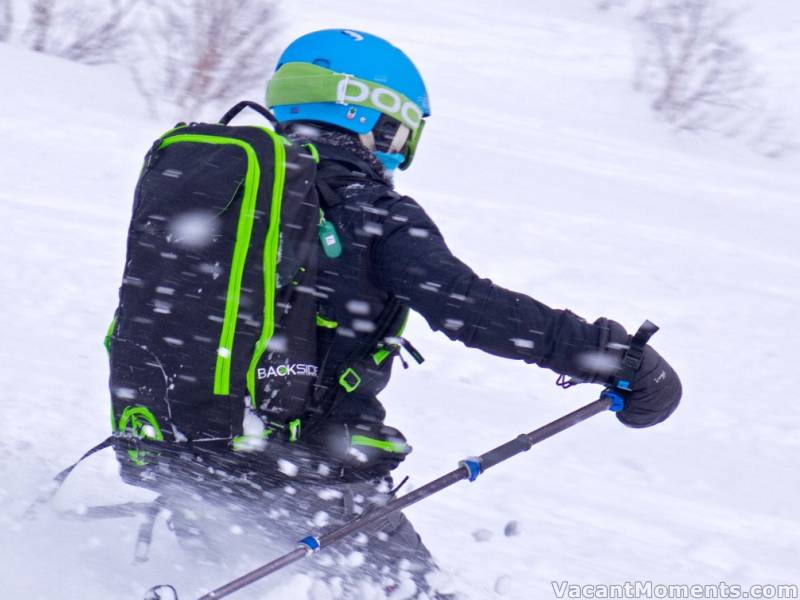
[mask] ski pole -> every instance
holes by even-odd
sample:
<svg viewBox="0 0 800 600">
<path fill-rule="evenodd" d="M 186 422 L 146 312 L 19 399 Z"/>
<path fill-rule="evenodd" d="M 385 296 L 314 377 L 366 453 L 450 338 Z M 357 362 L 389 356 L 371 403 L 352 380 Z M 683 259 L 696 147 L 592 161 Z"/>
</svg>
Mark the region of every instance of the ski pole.
<svg viewBox="0 0 800 600">
<path fill-rule="evenodd" d="M 299 541 L 296 549 L 202 596 L 199 600 L 219 600 L 317 551 L 327 547 L 379 521 L 391 513 L 408 507 L 464 479 L 474 481 L 486 470 L 518 454 L 526 451 L 536 444 L 589 418 L 606 410 L 620 410 L 622 406 L 622 397 L 610 390 L 605 390 L 599 399 L 529 433 L 521 435 L 479 456 L 468 458 L 460 462 L 458 468 L 430 482 L 363 515 L 340 527 L 318 537 L 311 535 Z M 169 590 L 172 598 L 178 599 L 172 586 L 159 586 L 151 590 L 147 600 L 168 600 L 159 594 L 159 590 Z"/>
</svg>

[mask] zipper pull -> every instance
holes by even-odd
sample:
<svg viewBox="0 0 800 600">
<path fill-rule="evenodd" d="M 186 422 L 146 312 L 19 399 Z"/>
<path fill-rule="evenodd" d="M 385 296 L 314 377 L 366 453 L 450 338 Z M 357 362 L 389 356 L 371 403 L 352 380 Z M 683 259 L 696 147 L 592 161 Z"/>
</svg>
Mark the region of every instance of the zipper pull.
<svg viewBox="0 0 800 600">
<path fill-rule="evenodd" d="M 406 370 L 409 368 L 409 364 L 405 360 L 400 352 L 398 352 L 397 355 L 404 369 Z"/>
<path fill-rule="evenodd" d="M 400 342 L 402 346 L 409 354 L 418 364 L 422 364 L 425 360 L 425 359 L 421 354 L 408 340 L 404 338 L 400 338 Z"/>
<path fill-rule="evenodd" d="M 320 212 L 320 222 L 318 228 L 318 233 L 321 245 L 326 256 L 330 258 L 337 258 L 341 255 L 343 250 L 341 242 L 335 227 L 332 223 L 326 220 L 321 209 Z"/>
</svg>

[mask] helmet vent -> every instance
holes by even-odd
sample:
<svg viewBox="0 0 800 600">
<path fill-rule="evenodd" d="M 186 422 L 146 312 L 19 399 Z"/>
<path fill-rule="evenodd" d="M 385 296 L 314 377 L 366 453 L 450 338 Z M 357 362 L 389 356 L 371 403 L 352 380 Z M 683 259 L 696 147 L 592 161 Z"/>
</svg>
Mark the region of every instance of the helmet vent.
<svg viewBox="0 0 800 600">
<path fill-rule="evenodd" d="M 355 31 L 351 30 L 342 30 L 342 33 L 350 37 L 357 42 L 363 41 L 365 39 L 363 35 Z"/>
</svg>

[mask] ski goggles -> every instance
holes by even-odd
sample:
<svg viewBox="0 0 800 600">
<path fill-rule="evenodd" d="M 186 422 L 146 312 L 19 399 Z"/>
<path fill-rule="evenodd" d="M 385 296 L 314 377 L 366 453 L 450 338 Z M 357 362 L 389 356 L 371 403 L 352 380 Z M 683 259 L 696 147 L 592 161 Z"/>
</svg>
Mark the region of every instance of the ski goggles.
<svg viewBox="0 0 800 600">
<path fill-rule="evenodd" d="M 296 104 L 325 103 L 334 103 L 342 105 L 355 105 L 374 110 L 393 118 L 409 128 L 411 132 L 405 153 L 406 157 L 400 168 L 405 169 L 411 164 L 424 126 L 424 113 L 421 107 L 402 93 L 374 82 L 331 70 L 311 63 L 292 62 L 282 65 L 267 84 L 267 104 L 272 107 Z"/>
</svg>

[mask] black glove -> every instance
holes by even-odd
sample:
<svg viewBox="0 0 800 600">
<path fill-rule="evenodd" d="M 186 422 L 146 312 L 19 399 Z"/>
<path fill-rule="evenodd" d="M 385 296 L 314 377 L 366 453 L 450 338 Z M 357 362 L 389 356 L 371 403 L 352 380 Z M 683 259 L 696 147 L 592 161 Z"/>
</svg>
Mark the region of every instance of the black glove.
<svg viewBox="0 0 800 600">
<path fill-rule="evenodd" d="M 623 410 L 617 413 L 618 419 L 627 426 L 637 428 L 653 426 L 667 419 L 678 406 L 682 393 L 681 382 L 672 367 L 649 345 L 645 345 L 640 366 L 633 375 L 629 391 L 623 394 L 625 402 Z M 593 380 L 613 388 L 623 372 L 622 360 L 633 339 L 619 323 L 605 319 L 598 319 L 593 325 L 599 328 L 600 355 L 596 362 L 598 366 Z"/>
<path fill-rule="evenodd" d="M 636 373 L 631 386 L 631 390 L 625 399 L 625 408 L 617 414 L 618 419 L 624 424 L 630 427 L 641 428 L 655 425 L 667 419 L 676 409 L 682 396 L 682 385 L 674 369 L 650 346 L 645 346 L 642 364 Z"/>
<path fill-rule="evenodd" d="M 569 311 L 558 311 L 551 328 L 547 350 L 538 364 L 559 374 L 558 384 L 566 388 L 576 383 L 596 383 L 615 389 L 621 378 L 630 382 L 630 387 L 616 390 L 625 398 L 625 408 L 618 413 L 619 420 L 627 426 L 639 428 L 655 425 L 669 417 L 679 404 L 682 392 L 681 383 L 676 373 L 658 353 L 645 343 L 654 330 L 647 333 L 654 325 L 647 323 L 643 325 L 636 344 L 642 354 L 638 368 L 632 365 L 623 368 L 623 360 L 634 339 L 619 323 L 602 317 L 591 324 Z"/>
</svg>

